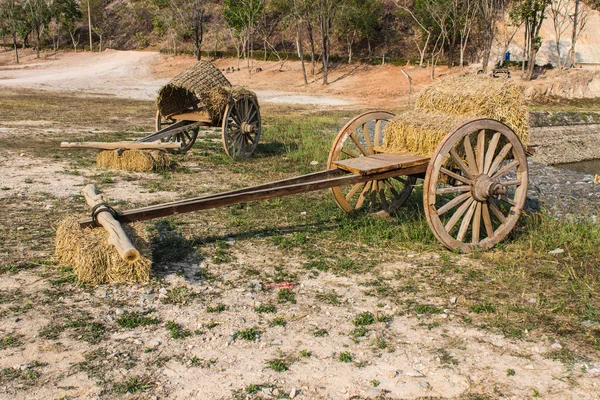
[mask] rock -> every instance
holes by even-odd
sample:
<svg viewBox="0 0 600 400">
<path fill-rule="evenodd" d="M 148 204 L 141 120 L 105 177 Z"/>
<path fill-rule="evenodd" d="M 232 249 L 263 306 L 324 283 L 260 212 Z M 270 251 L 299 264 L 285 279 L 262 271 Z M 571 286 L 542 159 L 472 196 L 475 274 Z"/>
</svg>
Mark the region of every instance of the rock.
<svg viewBox="0 0 600 400">
<path fill-rule="evenodd" d="M 21 319 L 18 317 L 14 317 L 13 320 L 14 323 L 18 323 Z"/>
<path fill-rule="evenodd" d="M 104 298 L 106 298 L 108 295 L 107 290 L 101 290 L 99 294 L 99 297 Z"/>
<path fill-rule="evenodd" d="M 125 312 L 125 310 L 121 308 L 118 308 L 115 310 L 115 314 L 118 315 L 123 315 Z"/>
<path fill-rule="evenodd" d="M 295 388 L 291 389 L 291 390 L 289 394 L 290 399 L 294 399 L 295 398 L 297 394 L 297 390 Z"/>
<path fill-rule="evenodd" d="M 18 228 L 17 226 L 17 231 L 21 231 L 25 229 L 23 226 L 19 226 Z"/>
<path fill-rule="evenodd" d="M 284 342 L 280 339 L 273 339 L 271 342 L 272 345 L 282 345 L 283 343 Z"/>
<path fill-rule="evenodd" d="M 528 364 L 524 366 L 524 369 L 530 370 L 534 370 L 535 368 L 532 364 Z"/>
<path fill-rule="evenodd" d="M 455 297 L 450 297 L 449 301 L 451 305 L 452 304 L 456 304 L 457 300 L 457 298 Z"/>
<path fill-rule="evenodd" d="M 312 161 L 311 160 L 310 165 L 315 166 L 319 164 L 319 161 Z"/>
<path fill-rule="evenodd" d="M 370 388 L 364 392 L 364 396 L 367 398 L 377 398 L 380 394 L 380 390 L 375 388 Z"/>
<path fill-rule="evenodd" d="M 420 372 L 421 371 L 415 370 L 410 370 L 406 372 L 405 375 L 411 377 L 424 377 L 425 375 Z"/>
<path fill-rule="evenodd" d="M 226 240 L 227 244 L 230 244 L 231 245 L 235 243 L 235 239 L 231 237 L 228 237 Z"/>
<path fill-rule="evenodd" d="M 147 347 L 153 349 L 159 347 L 161 343 L 160 341 L 156 339 L 149 340 L 146 344 Z"/>
<path fill-rule="evenodd" d="M 133 338 L 133 343 L 139 345 L 143 343 L 140 339 L 135 338 L 134 340 Z"/>
<path fill-rule="evenodd" d="M 159 290 L 159 294 L 163 295 L 167 295 L 168 294 L 168 290 L 166 288 L 162 287 Z"/>
<path fill-rule="evenodd" d="M 424 390 L 427 390 L 431 388 L 431 385 L 426 381 L 419 381 L 418 380 L 417 385 Z"/>
<path fill-rule="evenodd" d="M 562 345 L 560 343 L 556 342 L 557 343 L 553 343 L 551 346 L 552 349 L 562 349 Z"/>
<path fill-rule="evenodd" d="M 556 249 L 549 251 L 548 254 L 555 255 L 563 254 L 564 252 L 564 250 L 560 248 L 556 248 Z"/>
<path fill-rule="evenodd" d="M 402 374 L 402 371 L 400 370 L 394 370 L 396 371 L 392 371 L 388 372 L 387 377 L 391 379 L 396 377 L 401 374 Z"/>
<path fill-rule="evenodd" d="M 20 153 L 19 157 L 24 157 L 25 155 L 25 153 Z"/>
<path fill-rule="evenodd" d="M 588 370 L 588 373 L 593 376 L 600 376 L 600 368 L 596 368 L 596 367 Z"/>
</svg>

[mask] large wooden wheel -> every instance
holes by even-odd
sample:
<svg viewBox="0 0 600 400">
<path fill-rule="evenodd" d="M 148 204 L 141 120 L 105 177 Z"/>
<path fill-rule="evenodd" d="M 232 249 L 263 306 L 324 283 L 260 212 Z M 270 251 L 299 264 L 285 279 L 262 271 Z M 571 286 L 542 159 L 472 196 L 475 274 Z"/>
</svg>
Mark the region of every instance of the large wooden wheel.
<svg viewBox="0 0 600 400">
<path fill-rule="evenodd" d="M 249 96 L 243 96 L 237 100 L 231 100 L 224 113 L 222 124 L 222 140 L 225 151 L 228 155 L 235 159 L 244 159 L 250 157 L 256 148 L 261 134 L 261 122 L 259 106 L 255 100 Z"/>
<path fill-rule="evenodd" d="M 426 175 L 424 190 L 424 207 L 429 225 L 435 235 L 446 247 L 468 253 L 475 248 L 489 249 L 505 238 L 514 227 L 525 205 L 528 182 L 528 166 L 525 152 L 519 139 L 509 127 L 497 121 L 489 119 L 479 119 L 467 123 L 445 137 L 436 150 L 429 164 Z"/>
<path fill-rule="evenodd" d="M 170 150 L 171 152 L 178 153 L 182 153 L 186 152 L 192 148 L 196 140 L 198 134 L 199 128 L 196 127 L 167 137 L 161 140 L 164 142 L 174 142 L 181 143 L 181 148 L 176 150 Z M 177 122 L 170 119 L 164 119 L 158 110 L 157 110 L 155 122 L 155 127 L 157 132 L 166 127 Z"/>
<path fill-rule="evenodd" d="M 359 184 L 336 187 L 331 189 L 335 201 L 345 212 L 351 212 L 366 209 L 373 213 L 377 212 L 389 214 L 397 210 L 407 199 L 412 191 L 417 178 L 401 176 L 387 179 L 369 181 Z M 327 163 L 327 168 L 333 168 L 336 161 L 376 154 L 384 140 L 385 126 L 395 116 L 391 113 L 382 111 L 370 111 L 356 117 L 347 123 L 340 131 L 334 141 Z"/>
</svg>

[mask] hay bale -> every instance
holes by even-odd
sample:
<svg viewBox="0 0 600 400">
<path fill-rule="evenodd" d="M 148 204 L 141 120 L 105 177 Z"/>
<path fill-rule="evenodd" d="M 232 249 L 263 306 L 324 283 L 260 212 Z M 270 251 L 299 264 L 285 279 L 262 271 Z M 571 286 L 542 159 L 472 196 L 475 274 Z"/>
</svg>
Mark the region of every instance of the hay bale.
<svg viewBox="0 0 600 400">
<path fill-rule="evenodd" d="M 157 100 L 157 106 L 162 116 L 164 116 L 185 111 L 187 109 L 202 102 L 204 96 L 212 89 L 220 87 L 230 87 L 231 84 L 218 68 L 208 61 L 199 61 L 198 63 L 179 74 L 159 90 Z"/>
<path fill-rule="evenodd" d="M 128 284 L 148 282 L 152 263 L 151 249 L 148 237 L 143 225 L 139 223 L 122 226 L 133 244 L 139 251 L 141 256 L 139 260 L 130 264 L 124 261 L 119 255 L 114 246 L 107 243 L 107 233 L 104 229 L 80 228 L 76 217 L 71 217 L 62 221 L 57 228 L 56 237 L 55 257 L 60 264 L 72 267 L 80 282 L 92 284 L 108 283 L 113 284 Z"/>
<path fill-rule="evenodd" d="M 216 87 L 207 92 L 204 97 L 204 103 L 213 123 L 219 123 L 221 122 L 226 108 L 230 101 L 236 101 L 245 96 L 252 97 L 257 105 L 258 103 L 257 97 L 255 93 L 241 86 L 234 86 L 230 87 Z"/>
<path fill-rule="evenodd" d="M 159 150 L 126 150 L 120 153 L 112 150 L 98 152 L 96 161 L 98 167 L 110 169 L 117 169 L 131 171 L 142 172 L 159 171 L 167 169 L 171 166 L 171 159 L 167 152 Z"/>
<path fill-rule="evenodd" d="M 427 156 L 431 156 L 443 138 L 454 129 L 469 121 L 469 117 L 423 111 L 419 110 L 406 110 L 396 115 L 385 127 L 383 148 L 388 152 L 405 153 L 409 153 Z"/>
<path fill-rule="evenodd" d="M 492 118 L 504 123 L 512 129 L 520 138 L 523 144 L 527 144 L 528 118 L 528 111 L 523 94 L 523 89 L 518 85 L 503 80 L 479 76 L 472 74 L 468 74 L 443 80 L 428 86 L 422 90 L 416 101 L 416 109 L 426 111 L 443 113 L 461 116 Z"/>
</svg>

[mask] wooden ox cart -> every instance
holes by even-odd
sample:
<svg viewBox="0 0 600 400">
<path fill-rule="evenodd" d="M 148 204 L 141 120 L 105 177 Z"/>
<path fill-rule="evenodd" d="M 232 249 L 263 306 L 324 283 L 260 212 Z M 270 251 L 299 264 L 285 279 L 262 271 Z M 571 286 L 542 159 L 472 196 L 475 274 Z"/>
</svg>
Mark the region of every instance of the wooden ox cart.
<svg viewBox="0 0 600 400">
<path fill-rule="evenodd" d="M 123 222 L 131 222 L 229 205 L 325 189 L 330 189 L 337 204 L 346 212 L 366 209 L 373 212 L 390 213 L 405 203 L 418 179 L 424 178 L 423 199 L 425 214 L 430 228 L 440 242 L 450 249 L 468 253 L 476 248 L 489 249 L 506 237 L 514 227 L 524 207 L 528 185 L 528 168 L 526 154 L 518 137 L 507 125 L 492 119 L 473 119 L 447 134 L 441 141 L 431 157 L 402 153 L 391 153 L 382 148 L 386 125 L 394 115 L 384 111 L 373 111 L 359 115 L 343 127 L 334 140 L 325 171 L 232 191 L 135 209 L 117 213 L 116 220 Z M 78 221 L 82 227 L 93 225 L 92 217 Z"/>
<path fill-rule="evenodd" d="M 200 127 L 221 127 L 223 148 L 228 155 L 236 159 L 243 159 L 252 155 L 259 141 L 261 130 L 261 121 L 258 101 L 254 93 L 241 87 L 233 87 L 217 67 L 207 61 L 201 61 L 177 76 L 159 90 L 157 101 L 156 132 L 137 141 L 142 143 L 158 141 L 180 143 L 181 147 L 170 151 L 177 152 L 186 152 L 194 146 Z"/>
</svg>

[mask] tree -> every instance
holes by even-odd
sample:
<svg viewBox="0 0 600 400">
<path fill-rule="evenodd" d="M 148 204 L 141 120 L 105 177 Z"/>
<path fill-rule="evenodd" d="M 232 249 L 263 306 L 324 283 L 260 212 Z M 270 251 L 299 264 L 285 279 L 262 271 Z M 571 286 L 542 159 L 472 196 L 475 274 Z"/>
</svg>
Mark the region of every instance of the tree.
<svg viewBox="0 0 600 400">
<path fill-rule="evenodd" d="M 348 63 L 352 63 L 353 45 L 357 40 L 366 39 L 368 47 L 369 57 L 371 56 L 371 38 L 375 31 L 382 11 L 382 4 L 375 0 L 348 0 L 341 4 L 339 15 L 339 22 L 337 25 L 337 29 L 341 38 L 345 39 L 347 47 L 348 57 Z"/>
<path fill-rule="evenodd" d="M 56 23 L 57 31 L 57 36 L 65 29 L 68 33 L 71 39 L 75 52 L 77 51 L 77 46 L 79 42 L 79 37 L 75 37 L 77 26 L 76 21 L 82 17 L 82 13 L 77 2 L 74 0 L 53 0 L 50 9 L 51 11 L 51 15 Z"/>
<path fill-rule="evenodd" d="M 512 19 L 516 21 L 522 21 L 526 29 L 524 48 L 527 55 L 527 69 L 523 77 L 526 80 L 531 80 L 532 78 L 535 65 L 535 61 L 537 53 L 541 47 L 542 39 L 539 34 L 542 25 L 545 18 L 546 8 L 548 4 L 548 0 L 522 0 L 516 4 L 511 13 Z"/>
<path fill-rule="evenodd" d="M 338 6 L 341 0 L 318 0 L 317 8 L 319 25 L 321 36 L 321 54 L 323 69 L 323 79 L 322 84 L 327 85 L 328 83 L 328 70 L 331 51 L 331 35 L 333 28 L 335 16 L 338 10 Z"/>
<path fill-rule="evenodd" d="M 7 0 L 3 7 L 0 8 L 2 14 L 1 18 L 5 21 L 6 30 L 13 37 L 13 46 L 15 53 L 15 62 L 19 64 L 19 58 L 17 40 L 17 36 L 22 28 L 25 24 L 24 11 L 20 3 L 16 0 Z"/>
<path fill-rule="evenodd" d="M 508 1 L 506 0 L 483 0 L 479 2 L 478 15 L 483 39 L 482 44 L 483 48 L 482 65 L 483 72 L 487 73 L 492 48 L 497 29 L 497 21 L 501 19 L 505 13 L 505 8 Z"/>
<path fill-rule="evenodd" d="M 568 12 L 569 4 L 570 0 L 550 0 L 549 9 L 549 16 L 552 20 L 555 36 L 555 43 L 557 55 L 557 67 L 562 69 L 563 63 L 560 46 L 561 38 L 568 26 L 567 23 L 569 19 Z"/>
<path fill-rule="evenodd" d="M 589 15 L 589 9 L 583 8 L 581 4 L 581 0 L 575 0 L 575 6 L 574 11 L 572 15 L 572 20 L 573 24 L 572 31 L 571 47 L 569 53 L 569 67 L 575 67 L 576 59 L 576 44 L 579 37 L 581 33 L 584 29 L 586 25 Z"/>
<path fill-rule="evenodd" d="M 260 0 L 225 0 L 223 4 L 223 17 L 227 24 L 233 32 L 232 36 L 240 41 L 241 47 L 248 63 L 248 68 L 250 71 L 250 59 L 252 56 L 253 48 L 252 35 L 263 11 L 264 5 Z M 238 52 L 238 61 L 239 59 L 239 50 Z"/>
<path fill-rule="evenodd" d="M 33 30 L 36 36 L 36 57 L 39 58 L 41 47 L 41 35 L 51 20 L 51 11 L 49 5 L 46 0 L 26 0 L 24 5 L 25 15 Z"/>
<path fill-rule="evenodd" d="M 184 36 L 191 37 L 194 47 L 194 53 L 197 61 L 201 59 L 201 51 L 204 35 L 204 24 L 207 18 L 206 13 L 207 0 L 174 0 L 170 2 L 171 9 L 174 17 L 174 21 L 183 33 Z"/>
</svg>

